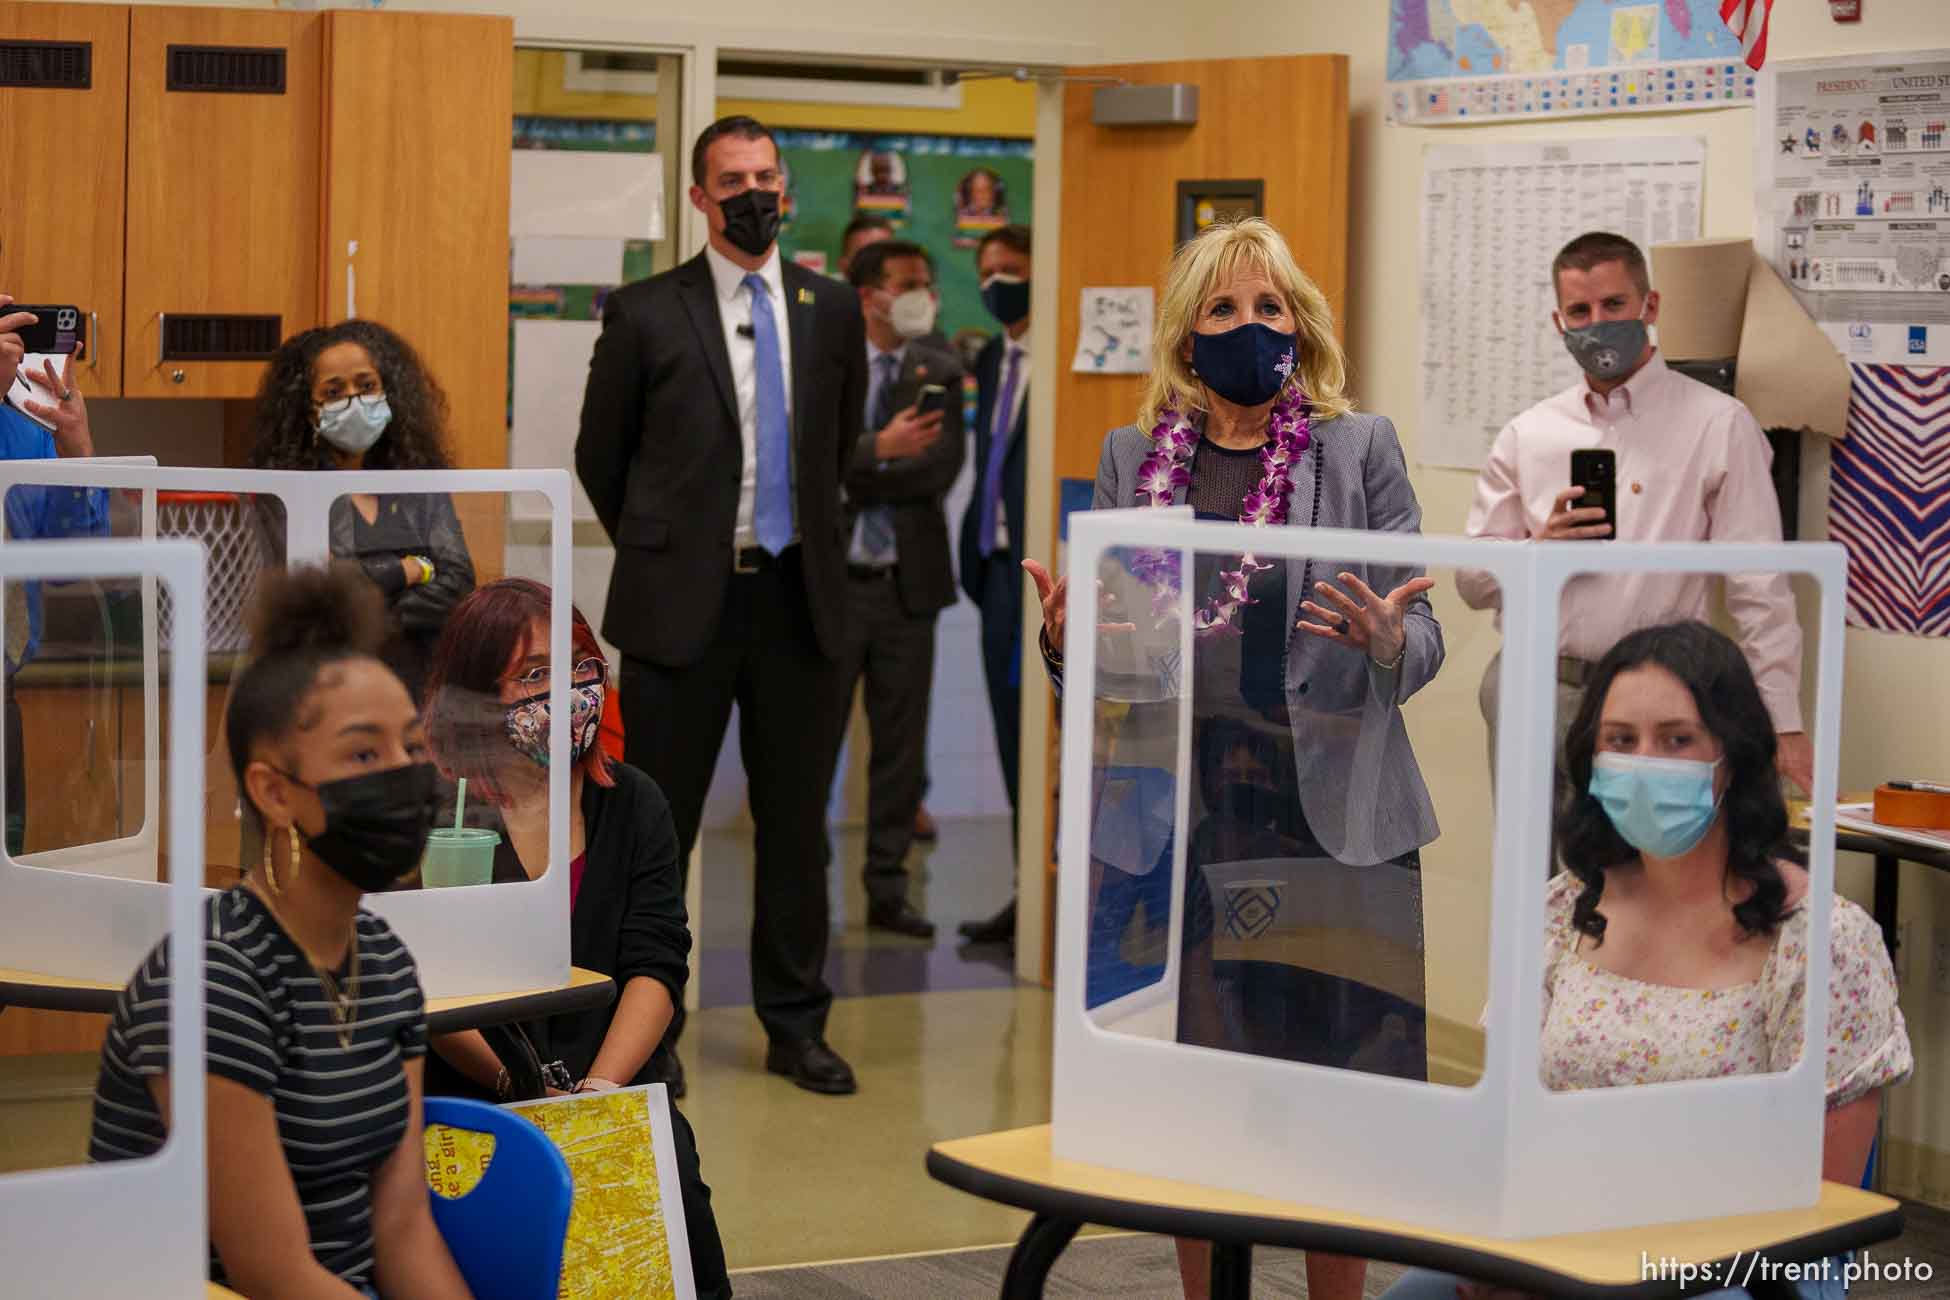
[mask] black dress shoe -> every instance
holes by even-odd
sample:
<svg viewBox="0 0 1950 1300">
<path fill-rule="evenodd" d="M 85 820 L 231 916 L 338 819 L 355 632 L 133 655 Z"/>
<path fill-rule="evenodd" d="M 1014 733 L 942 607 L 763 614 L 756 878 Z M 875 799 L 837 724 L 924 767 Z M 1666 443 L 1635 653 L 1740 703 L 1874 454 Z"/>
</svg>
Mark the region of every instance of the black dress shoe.
<svg viewBox="0 0 1950 1300">
<path fill-rule="evenodd" d="M 793 1041 L 774 1041 L 768 1047 L 765 1065 L 768 1072 L 784 1075 L 799 1087 L 813 1092 L 830 1095 L 848 1095 L 857 1091 L 857 1082 L 849 1065 L 822 1040 L 808 1039 Z"/>
<path fill-rule="evenodd" d="M 882 930 L 922 939 L 931 939 L 936 933 L 936 925 L 918 912 L 904 897 L 870 904 L 867 923 L 869 929 Z"/>
<path fill-rule="evenodd" d="M 661 1047 L 653 1054 L 651 1065 L 653 1081 L 665 1085 L 672 1100 L 683 1099 L 686 1094 L 686 1079 L 681 1060 L 675 1052 Z"/>
<path fill-rule="evenodd" d="M 985 920 L 965 922 L 959 926 L 959 933 L 971 943 L 1013 943 L 1016 935 L 1016 902 L 1013 898 L 1008 904 L 993 916 Z"/>
</svg>

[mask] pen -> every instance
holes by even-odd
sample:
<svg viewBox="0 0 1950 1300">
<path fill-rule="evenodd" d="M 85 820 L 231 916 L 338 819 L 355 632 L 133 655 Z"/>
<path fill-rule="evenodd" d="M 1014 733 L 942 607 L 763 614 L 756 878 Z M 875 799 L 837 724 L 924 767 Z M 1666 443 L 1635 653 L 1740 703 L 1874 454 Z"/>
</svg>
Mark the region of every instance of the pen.
<svg viewBox="0 0 1950 1300">
<path fill-rule="evenodd" d="M 1888 783 L 1890 789 L 1950 795 L 1950 786 L 1924 781 L 1892 781 Z"/>
</svg>

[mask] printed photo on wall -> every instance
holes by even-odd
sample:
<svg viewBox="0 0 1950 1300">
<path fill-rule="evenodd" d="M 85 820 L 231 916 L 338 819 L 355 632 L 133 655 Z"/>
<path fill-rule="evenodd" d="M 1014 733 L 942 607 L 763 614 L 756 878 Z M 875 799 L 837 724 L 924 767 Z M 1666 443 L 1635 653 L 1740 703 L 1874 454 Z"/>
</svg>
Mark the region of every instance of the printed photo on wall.
<svg viewBox="0 0 1950 1300">
<path fill-rule="evenodd" d="M 976 248 L 984 235 L 1009 223 L 1006 184 L 997 172 L 987 167 L 978 167 L 964 175 L 957 185 L 955 195 L 955 246 L 961 248 Z"/>
<path fill-rule="evenodd" d="M 871 148 L 862 153 L 855 175 L 855 208 L 857 212 L 885 217 L 898 226 L 905 222 L 911 206 L 907 164 L 900 154 L 891 150 Z"/>
</svg>

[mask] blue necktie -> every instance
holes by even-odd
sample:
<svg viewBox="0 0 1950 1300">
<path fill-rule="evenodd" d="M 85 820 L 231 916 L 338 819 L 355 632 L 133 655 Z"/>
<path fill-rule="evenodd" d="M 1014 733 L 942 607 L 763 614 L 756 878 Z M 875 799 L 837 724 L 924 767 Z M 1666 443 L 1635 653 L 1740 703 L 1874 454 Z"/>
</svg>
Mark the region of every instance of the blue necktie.
<svg viewBox="0 0 1950 1300">
<path fill-rule="evenodd" d="M 751 324 L 755 342 L 756 384 L 756 483 L 753 524 L 759 546 L 776 557 L 790 544 L 793 528 L 790 462 L 790 434 L 777 322 L 770 304 L 767 282 L 754 272 L 742 279 L 751 296 Z"/>
<path fill-rule="evenodd" d="M 1017 391 L 1019 348 L 1009 347 L 1006 352 L 1003 386 L 991 415 L 991 438 L 981 493 L 977 532 L 978 550 L 984 558 L 997 550 L 998 531 L 997 522 L 1002 512 L 1002 472 L 1013 432 L 1015 395 Z M 1021 521 L 1008 521 L 1018 527 Z"/>
<path fill-rule="evenodd" d="M 859 551 L 862 563 L 877 566 L 893 563 L 896 541 L 891 509 L 885 506 L 864 508 L 860 517 Z M 899 358 L 892 353 L 884 353 L 875 358 L 872 394 L 870 398 L 869 431 L 876 432 L 886 426 L 894 416 L 893 397 L 898 379 Z"/>
</svg>

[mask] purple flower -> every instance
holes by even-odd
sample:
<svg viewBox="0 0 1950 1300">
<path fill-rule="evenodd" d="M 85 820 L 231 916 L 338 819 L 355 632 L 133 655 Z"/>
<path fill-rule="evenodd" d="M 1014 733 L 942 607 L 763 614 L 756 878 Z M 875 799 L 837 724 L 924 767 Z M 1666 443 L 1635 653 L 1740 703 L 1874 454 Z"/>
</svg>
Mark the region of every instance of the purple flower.
<svg viewBox="0 0 1950 1300">
<path fill-rule="evenodd" d="M 1279 498 L 1267 492 L 1263 486 L 1249 492 L 1243 500 L 1240 522 L 1258 526 L 1264 526 L 1275 521 L 1273 517 L 1282 504 Z"/>
</svg>

